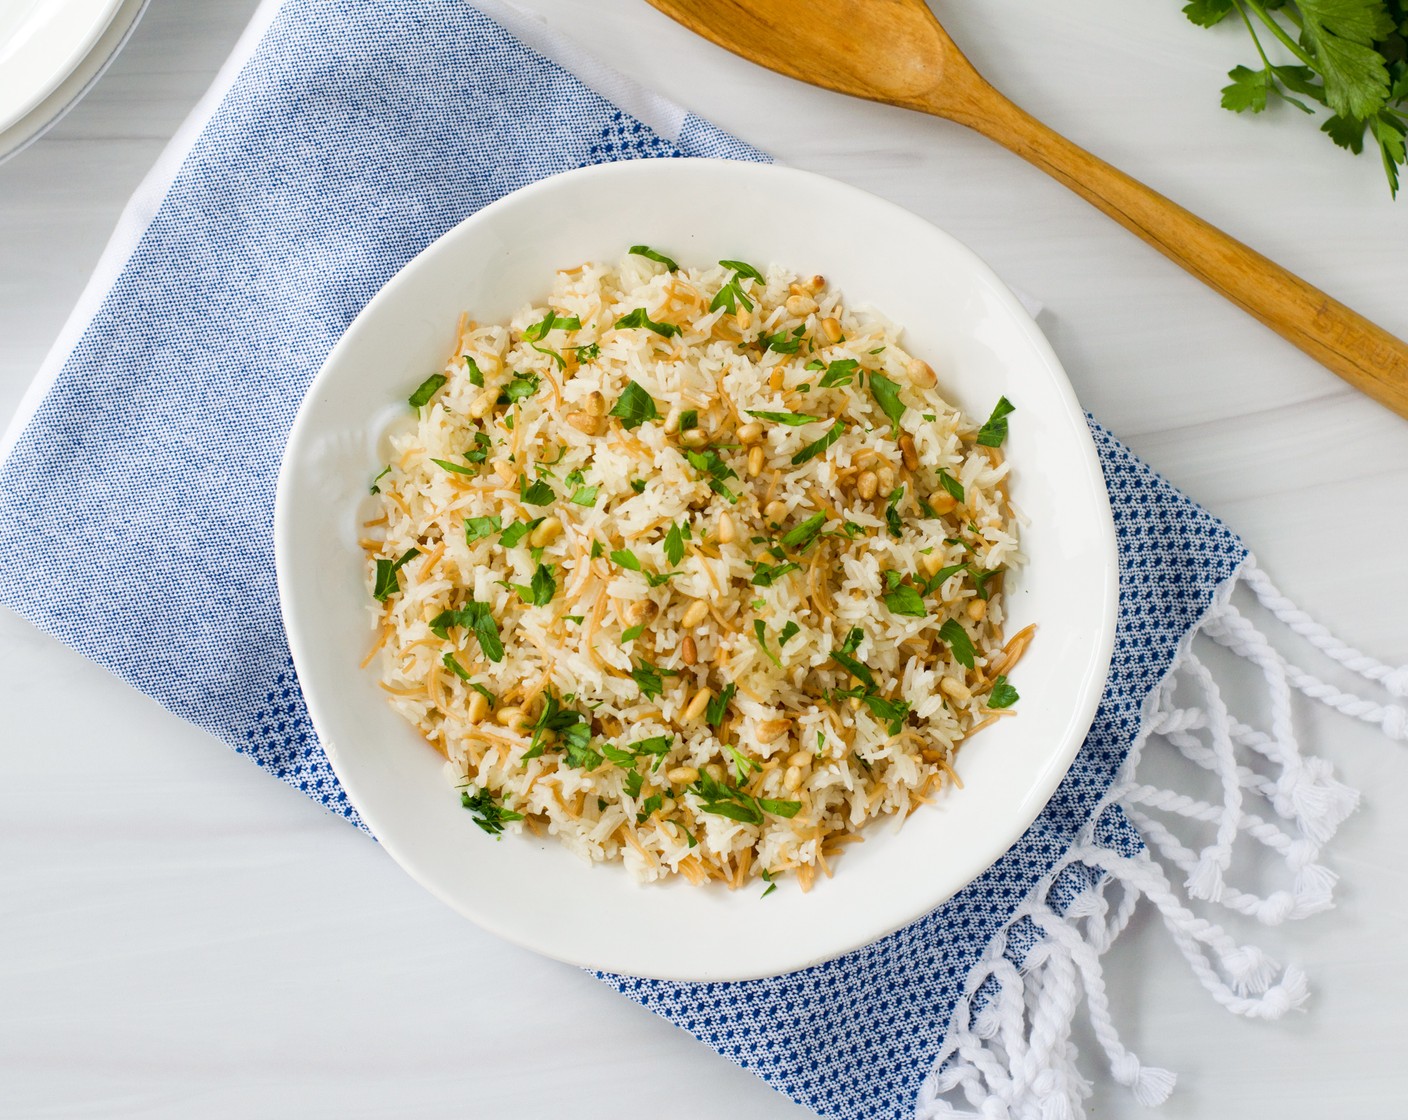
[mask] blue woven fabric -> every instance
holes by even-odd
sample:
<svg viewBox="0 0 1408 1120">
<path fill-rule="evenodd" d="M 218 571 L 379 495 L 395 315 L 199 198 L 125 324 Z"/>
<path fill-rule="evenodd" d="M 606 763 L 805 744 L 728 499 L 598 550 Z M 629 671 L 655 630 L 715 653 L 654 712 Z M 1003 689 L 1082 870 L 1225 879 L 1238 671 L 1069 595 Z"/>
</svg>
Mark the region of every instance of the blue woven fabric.
<svg viewBox="0 0 1408 1120">
<path fill-rule="evenodd" d="M 334 342 L 373 293 L 419 250 L 468 214 L 519 186 L 573 166 L 620 159 L 691 156 L 764 157 L 701 120 L 691 117 L 671 144 L 458 0 L 288 0 L 190 152 L 151 224 L 0 471 L 0 601 L 349 820 L 358 821 L 317 742 L 303 704 L 278 615 L 272 551 L 272 500 L 283 443 L 306 386 Z M 1220 583 L 1246 555 L 1235 537 L 1093 424 L 1116 516 L 1124 584 L 1113 672 L 1093 730 L 1056 796 L 1022 840 L 981 878 L 924 920 L 846 958 L 786 977 L 736 984 L 680 985 L 613 976 L 604 979 L 825 1116 L 845 1119 L 907 1116 L 969 970 L 991 937 L 1088 820 L 1137 731 L 1141 703 Z M 1138 841 L 1113 813 L 1102 823 L 1107 843 L 1125 847 Z"/>
</svg>

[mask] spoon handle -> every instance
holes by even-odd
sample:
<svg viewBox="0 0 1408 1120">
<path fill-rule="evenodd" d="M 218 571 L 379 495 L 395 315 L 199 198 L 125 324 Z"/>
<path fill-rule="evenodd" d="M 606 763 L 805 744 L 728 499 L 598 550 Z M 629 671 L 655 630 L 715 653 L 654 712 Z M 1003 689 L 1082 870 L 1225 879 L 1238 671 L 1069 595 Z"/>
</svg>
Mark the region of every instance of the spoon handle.
<svg viewBox="0 0 1408 1120">
<path fill-rule="evenodd" d="M 1323 292 L 1139 182 L 1068 141 L 988 86 L 969 112 L 942 114 L 973 128 L 1052 176 L 1358 389 L 1408 419 L 1408 345 Z"/>
</svg>

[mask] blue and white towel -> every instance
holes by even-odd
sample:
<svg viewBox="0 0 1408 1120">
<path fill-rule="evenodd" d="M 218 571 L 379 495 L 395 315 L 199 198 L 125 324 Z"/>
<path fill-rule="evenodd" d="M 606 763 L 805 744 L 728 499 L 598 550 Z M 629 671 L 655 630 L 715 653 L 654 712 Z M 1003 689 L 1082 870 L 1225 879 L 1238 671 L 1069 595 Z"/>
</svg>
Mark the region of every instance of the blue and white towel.
<svg viewBox="0 0 1408 1120">
<path fill-rule="evenodd" d="M 339 336 L 379 287 L 427 244 L 483 205 L 550 173 L 609 160 L 688 157 L 767 158 L 736 139 L 601 68 L 528 19 L 495 8 L 516 34 L 459 0 L 266 0 L 235 56 L 133 202 L 101 267 L 6 440 L 0 474 L 0 601 L 349 820 L 358 822 L 310 727 L 279 618 L 272 549 L 273 492 L 285 438 L 306 387 Z M 1212 685 L 1189 642 L 1199 629 L 1257 662 L 1272 682 L 1287 672 L 1257 645 L 1229 596 L 1238 577 L 1271 604 L 1275 595 L 1233 532 L 1172 488 L 1092 421 L 1115 512 L 1123 585 L 1112 675 L 1091 734 L 1058 792 L 1028 833 L 980 879 L 916 924 L 839 960 L 798 973 L 752 982 L 691 985 L 603 975 L 603 979 L 823 1115 L 840 1119 L 964 1114 L 963 1106 L 1021 1117 L 1062 1100 L 1077 1114 L 1084 1084 L 1069 1058 L 1069 1021 L 1082 990 L 1099 1011 L 1089 966 L 1129 915 L 1105 902 L 1109 883 L 1147 894 L 1193 941 L 1244 1013 L 1269 1015 L 1304 997 L 1300 976 L 1173 913 L 1168 880 L 1139 835 L 1187 872 L 1189 895 L 1218 900 L 1239 816 L 1226 808 L 1211 844 L 1194 854 L 1125 813 L 1142 814 L 1128 759 L 1149 734 L 1165 733 L 1192 759 L 1225 778 L 1229 806 L 1256 795 L 1271 800 L 1299 847 L 1286 915 L 1329 905 L 1315 854 L 1354 799 L 1282 735 L 1267 735 L 1231 720 L 1212 691 L 1193 708 L 1174 702 L 1172 668 Z M 1167 1093 L 1172 1077 L 1140 1065 L 1096 1024 L 1116 1077 L 1150 1102 Z M 1268 791 L 1238 778 L 1232 752 L 1255 750 L 1281 769 Z M 1022 995 L 1033 993 L 1058 1010 L 1056 1029 L 1029 1030 Z M 1366 675 L 1400 689 L 1404 679 L 1371 669 Z"/>
</svg>

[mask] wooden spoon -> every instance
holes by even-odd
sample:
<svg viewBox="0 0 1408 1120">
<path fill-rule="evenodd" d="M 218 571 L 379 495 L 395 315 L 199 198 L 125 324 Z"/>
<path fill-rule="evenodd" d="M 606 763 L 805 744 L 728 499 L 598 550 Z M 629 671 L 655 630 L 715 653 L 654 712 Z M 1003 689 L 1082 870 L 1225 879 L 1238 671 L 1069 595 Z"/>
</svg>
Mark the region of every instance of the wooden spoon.
<svg viewBox="0 0 1408 1120">
<path fill-rule="evenodd" d="M 989 85 L 961 53 L 922 0 L 648 0 L 654 7 L 716 44 L 774 71 L 846 94 L 930 113 L 974 129 L 1045 171 L 1353 385 L 1400 415 L 1408 418 L 1408 345 L 1281 267 L 1041 124 Z"/>
</svg>

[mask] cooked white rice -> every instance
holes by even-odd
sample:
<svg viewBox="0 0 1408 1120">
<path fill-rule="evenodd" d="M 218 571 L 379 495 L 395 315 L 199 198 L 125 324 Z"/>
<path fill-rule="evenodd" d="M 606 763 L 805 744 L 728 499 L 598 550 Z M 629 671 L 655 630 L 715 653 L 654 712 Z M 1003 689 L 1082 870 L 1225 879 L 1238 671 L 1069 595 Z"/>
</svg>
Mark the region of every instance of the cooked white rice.
<svg viewBox="0 0 1408 1120">
<path fill-rule="evenodd" d="M 382 515 L 367 524 L 368 577 L 374 588 L 380 681 L 394 707 L 446 756 L 448 776 L 483 827 L 551 833 L 588 861 L 622 859 L 638 879 L 720 880 L 734 886 L 795 871 L 804 890 L 870 819 L 911 812 L 955 779 L 949 764 L 964 737 L 1012 710 L 1008 673 L 1031 636 L 1027 630 L 1004 643 L 1001 571 L 1021 561 L 1001 450 L 978 443 L 979 425 L 943 400 L 931 369 L 902 349 L 898 326 L 845 305 L 839 292 L 772 266 L 763 282 L 729 266 L 674 271 L 640 254 L 611 267 L 591 263 L 559 273 L 547 304 L 524 308 L 508 325 L 463 321 L 442 381 L 427 381 L 413 429 L 392 437 L 391 465 L 377 483 Z M 618 323 L 638 310 L 676 335 Z M 903 407 L 896 429 L 881 404 L 893 384 Z M 821 417 L 795 427 L 749 410 Z M 794 466 L 801 450 L 829 435 L 840 437 Z M 536 525 L 510 546 L 513 524 Z"/>
</svg>

